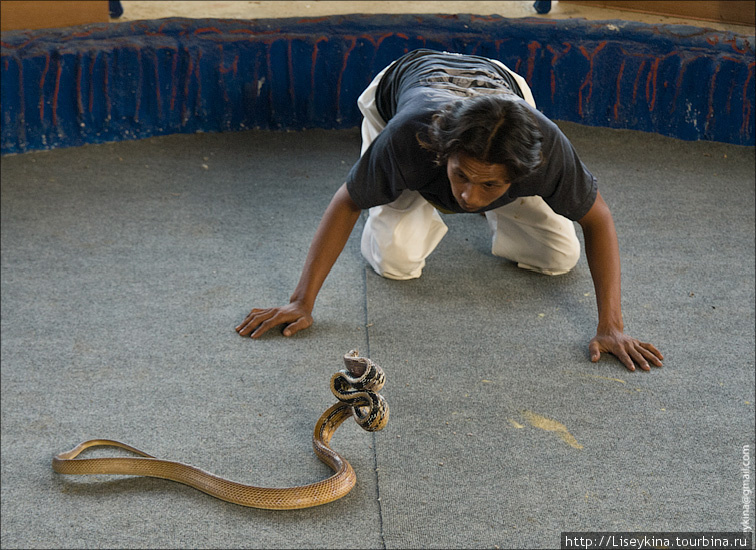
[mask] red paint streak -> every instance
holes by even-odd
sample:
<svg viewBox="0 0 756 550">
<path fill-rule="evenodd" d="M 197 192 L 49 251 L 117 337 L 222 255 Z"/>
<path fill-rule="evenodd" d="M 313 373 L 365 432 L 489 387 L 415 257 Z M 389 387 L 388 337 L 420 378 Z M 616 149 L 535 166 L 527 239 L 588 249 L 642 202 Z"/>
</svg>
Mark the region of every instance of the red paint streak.
<svg viewBox="0 0 756 550">
<path fill-rule="evenodd" d="M 637 93 L 640 77 L 646 64 L 646 60 L 644 59 L 639 67 L 633 87 L 633 93 L 632 98 L 634 105 L 637 100 Z"/>
<path fill-rule="evenodd" d="M 550 74 L 551 101 L 554 101 L 556 81 L 554 68 L 559 59 L 568 53 L 571 49 L 571 44 L 567 43 L 563 43 L 566 47 L 563 52 L 558 53 L 551 45 L 547 45 L 547 48 L 552 54 Z"/>
<path fill-rule="evenodd" d="M 595 56 L 606 46 L 607 41 L 602 41 L 590 55 L 584 46 L 580 46 L 579 48 L 581 52 L 589 61 L 589 70 L 585 79 L 579 89 L 579 94 L 578 109 L 579 115 L 582 119 L 583 113 L 583 89 L 587 86 L 590 88 L 585 102 L 590 102 L 593 86 L 593 81 L 592 83 Z"/>
<path fill-rule="evenodd" d="M 299 24 L 306 23 L 304 24 L 309 24 L 318 23 L 329 20 L 331 16 L 323 16 L 325 17 L 315 18 L 306 18 L 300 19 L 296 22 Z"/>
<path fill-rule="evenodd" d="M 736 38 L 733 38 L 729 40 L 724 40 L 725 43 L 729 43 L 732 49 L 738 53 L 741 54 L 745 54 L 748 52 L 748 48 L 749 47 L 745 46 L 742 48 L 738 48 L 737 46 L 737 42 Z"/>
<path fill-rule="evenodd" d="M 399 33 L 393 33 L 389 32 L 381 35 L 376 39 L 369 35 L 363 35 L 356 37 L 351 36 L 347 38 L 354 39 L 363 39 L 371 43 L 375 48 L 377 50 L 385 39 L 394 36 L 398 36 L 402 38 L 407 40 L 409 39 L 407 35 Z"/>
<path fill-rule="evenodd" d="M 221 54 L 221 62 L 219 68 L 220 74 L 226 74 L 231 72 L 235 78 L 238 72 L 239 53 L 236 53 L 230 68 L 224 68 L 223 60 L 223 45 L 219 43 L 219 47 Z M 228 95 L 228 88 L 226 84 L 225 79 L 222 79 L 224 100 L 228 103 L 230 101 L 230 97 Z"/>
<path fill-rule="evenodd" d="M 208 33 L 224 34 L 221 30 L 216 27 L 202 27 L 194 30 L 192 34 L 196 35 Z M 240 29 L 236 32 L 242 32 L 247 29 Z M 247 31 L 250 32 L 252 31 Z"/>
<path fill-rule="evenodd" d="M 94 91 L 93 93 L 94 85 L 94 67 L 96 62 L 97 56 L 96 52 L 92 54 L 92 55 L 89 67 L 89 81 L 88 92 L 89 96 L 88 101 L 88 112 L 92 113 L 93 109 Z"/>
<path fill-rule="evenodd" d="M 77 54 L 76 79 L 76 96 L 78 113 L 80 117 L 84 114 L 83 100 L 81 83 L 82 77 L 82 53 Z"/>
<path fill-rule="evenodd" d="M 289 85 L 289 94 L 291 102 L 292 108 L 296 103 L 296 95 L 294 87 L 294 72 L 293 63 L 292 40 L 287 40 L 287 65 Z"/>
<path fill-rule="evenodd" d="M 57 63 L 56 78 L 53 96 L 52 101 L 52 122 L 54 126 L 57 126 L 57 110 L 59 93 L 62 70 L 62 58 L 58 56 Z"/>
<path fill-rule="evenodd" d="M 498 54 L 500 52 L 500 48 L 503 43 L 508 41 L 511 39 L 495 39 L 494 42 L 495 48 Z"/>
<path fill-rule="evenodd" d="M 672 104 L 672 108 L 670 114 L 674 113 L 676 109 L 676 103 L 681 89 L 685 71 L 690 60 L 686 58 L 681 61 L 681 65 L 678 74 L 675 85 L 675 94 L 673 98 Z"/>
<path fill-rule="evenodd" d="M 741 135 L 747 135 L 748 124 L 751 119 L 752 104 L 748 96 L 747 92 L 749 84 L 754 74 L 754 68 L 756 63 L 752 62 L 748 64 L 748 75 L 743 86 L 743 90 L 742 94 L 743 100 L 743 110 L 741 130 Z"/>
<path fill-rule="evenodd" d="M 710 124 L 714 117 L 714 103 L 713 99 L 716 86 L 716 82 L 718 74 L 721 68 L 721 65 L 717 64 L 713 75 L 710 83 L 709 90 L 708 101 L 709 107 L 706 119 L 705 130 L 708 130 Z"/>
<path fill-rule="evenodd" d="M 112 110 L 112 102 L 109 93 L 109 70 L 108 57 L 106 52 L 103 57 L 104 68 L 103 91 L 106 102 L 106 111 L 107 115 L 106 119 L 110 121 Z"/>
<path fill-rule="evenodd" d="M 253 89 L 255 92 L 255 100 L 259 99 L 260 86 L 259 88 L 260 69 L 261 63 L 260 56 L 256 54 L 255 58 L 253 78 L 252 85 L 253 83 Z"/>
<path fill-rule="evenodd" d="M 80 38 L 84 38 L 92 35 L 106 30 L 109 28 L 109 24 L 105 24 L 98 27 L 93 27 L 87 31 L 75 32 L 60 38 L 66 41 L 75 39 Z"/>
<path fill-rule="evenodd" d="M 651 59 L 643 59 L 637 73 L 633 88 L 633 102 L 635 103 L 637 99 L 637 92 L 640 78 L 647 61 L 651 61 L 651 66 L 647 75 L 645 88 L 646 100 L 649 106 L 649 111 L 653 111 L 655 105 L 658 82 L 658 70 L 660 63 L 670 57 L 682 55 L 677 51 L 673 51 L 659 57 L 654 57 L 647 54 L 638 54 L 621 49 L 623 53 L 626 57 L 645 58 Z M 674 103 L 679 92 L 679 87 L 682 78 L 682 74 L 678 74 L 675 99 L 673 102 L 673 111 L 674 109 Z M 688 64 L 689 59 L 682 60 L 681 72 L 684 72 L 684 66 Z M 665 81 L 664 85 L 666 88 L 667 84 Z"/>
<path fill-rule="evenodd" d="M 518 73 L 519 75 L 519 70 L 521 66 L 522 62 L 522 60 L 520 59 L 518 59 L 515 65 L 514 72 Z"/>
<path fill-rule="evenodd" d="M 534 41 L 528 44 L 528 49 L 529 53 L 528 60 L 528 66 L 526 79 L 528 84 L 532 86 L 532 80 L 534 69 L 536 52 L 541 48 L 541 43 Z"/>
<path fill-rule="evenodd" d="M 165 33 L 161 32 L 156 32 L 146 29 L 140 32 L 145 36 L 150 36 L 161 37 L 165 36 Z"/>
<path fill-rule="evenodd" d="M 220 74 L 226 74 L 233 71 L 234 76 L 236 76 L 238 67 L 239 54 L 237 53 L 234 58 L 234 60 L 229 68 L 224 68 L 223 55 L 224 55 L 223 44 L 218 44 L 218 48 L 220 56 L 220 62 L 218 68 Z"/>
<path fill-rule="evenodd" d="M 82 38 L 90 36 L 97 31 L 102 30 L 100 29 L 90 29 L 90 30 L 82 32 L 77 32 L 71 33 L 68 37 L 69 39 Z"/>
<path fill-rule="evenodd" d="M 14 50 L 18 50 L 22 49 L 37 39 L 36 37 L 33 37 L 19 45 L 14 45 L 0 40 L 0 45 L 4 48 L 6 48 Z"/>
<path fill-rule="evenodd" d="M 315 98 L 315 67 L 318 61 L 318 45 L 322 42 L 328 42 L 328 36 L 320 36 L 315 42 L 315 44 L 312 49 L 312 56 L 310 66 L 310 96 L 307 101 L 312 105 L 312 103 Z"/>
<path fill-rule="evenodd" d="M 175 103 L 177 92 L 177 77 L 176 72 L 178 60 L 181 52 L 177 50 L 174 54 L 172 58 L 171 73 L 171 97 L 169 107 L 170 112 L 175 110 Z"/>
<path fill-rule="evenodd" d="M 615 122 L 619 120 L 619 108 L 621 104 L 620 94 L 621 88 L 621 80 L 624 72 L 626 61 L 627 60 L 623 59 L 619 70 L 616 82 L 616 99 L 613 110 Z"/>
<path fill-rule="evenodd" d="M 555 74 L 552 70 L 550 76 L 550 89 L 551 95 L 550 93 L 552 104 L 554 101 L 556 83 Z"/>
<path fill-rule="evenodd" d="M 329 38 L 325 36 L 321 36 L 315 41 L 311 58 L 310 92 L 309 102 L 312 102 L 314 98 L 315 86 L 315 71 L 318 55 L 320 42 L 328 42 Z"/>
<path fill-rule="evenodd" d="M 184 49 L 188 58 L 188 65 L 184 81 L 184 101 L 182 107 L 182 123 L 186 123 L 188 119 L 187 108 L 188 97 L 189 87 L 190 82 L 193 71 L 193 60 L 188 50 Z"/>
<path fill-rule="evenodd" d="M 649 105 L 649 111 L 653 111 L 655 105 L 657 86 L 658 67 L 661 61 L 661 58 L 656 58 L 653 62 L 649 71 L 646 82 L 646 88 L 645 92 L 647 101 Z M 653 88 L 651 85 L 653 82 Z M 653 91 L 651 92 L 652 87 Z"/>
<path fill-rule="evenodd" d="M 727 98 L 726 102 L 726 106 L 725 106 L 727 114 L 730 115 L 731 111 L 732 111 L 731 107 L 732 95 L 736 85 L 736 83 L 734 80 L 730 80 L 730 84 L 728 90 Z"/>
<path fill-rule="evenodd" d="M 351 53 L 356 46 L 357 42 L 357 37 L 343 37 L 346 39 L 351 40 L 351 44 L 348 48 L 344 55 L 342 65 L 337 81 L 337 93 L 336 102 L 337 116 L 336 118 L 338 122 L 341 118 L 340 104 L 342 85 L 342 81 L 344 72 L 345 72 L 348 59 Z"/>
<path fill-rule="evenodd" d="M 159 63 L 158 58 L 156 52 L 150 51 L 153 63 L 154 76 L 156 100 L 158 116 L 159 119 L 162 119 L 162 105 L 160 88 L 159 69 Z"/>
<path fill-rule="evenodd" d="M 39 106 L 40 122 L 44 123 L 44 86 L 46 78 L 50 63 L 50 54 L 46 52 L 45 57 L 45 66 L 39 84 L 40 94 Z"/>
<path fill-rule="evenodd" d="M 485 16 L 475 15 L 471 15 L 470 17 L 472 22 L 473 21 L 494 22 L 499 20 L 502 18 L 501 17 L 493 15 Z"/>
<path fill-rule="evenodd" d="M 356 46 L 358 39 L 363 39 L 372 43 L 377 51 L 381 44 L 386 38 L 393 36 L 397 36 L 406 40 L 410 39 L 407 34 L 388 32 L 381 35 L 376 39 L 370 35 L 352 36 L 344 36 L 345 41 L 350 39 L 351 43 L 344 55 L 343 61 L 337 82 L 337 96 L 336 100 L 337 106 L 337 119 L 340 119 L 340 100 L 343 76 L 350 55 Z"/>
</svg>

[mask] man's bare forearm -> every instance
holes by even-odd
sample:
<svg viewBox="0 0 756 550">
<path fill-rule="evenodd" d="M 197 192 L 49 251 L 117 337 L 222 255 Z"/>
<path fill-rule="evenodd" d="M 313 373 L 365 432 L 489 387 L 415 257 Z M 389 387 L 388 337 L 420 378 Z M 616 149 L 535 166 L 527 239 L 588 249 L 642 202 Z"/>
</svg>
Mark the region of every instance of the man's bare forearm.
<svg viewBox="0 0 756 550">
<path fill-rule="evenodd" d="M 586 217 L 580 222 L 583 229 L 586 249 L 586 255 L 594 284 L 597 302 L 599 331 L 610 330 L 624 330 L 621 309 L 621 275 L 619 249 L 614 223 L 608 208 L 599 194 L 594 206 Z"/>
<path fill-rule="evenodd" d="M 258 338 L 275 326 L 284 325 L 283 336 L 290 336 L 310 326 L 313 321 L 311 313 L 318 293 L 335 262 L 343 249 L 362 210 L 351 200 L 344 183 L 335 194 L 322 218 L 310 247 L 299 282 L 288 304 L 278 307 L 253 309 L 236 329 L 240 335 Z"/>
<path fill-rule="evenodd" d="M 619 248 L 614 223 L 610 210 L 599 193 L 589 213 L 579 221 L 584 233 L 587 257 L 596 293 L 598 313 L 598 323 L 596 335 L 589 344 L 589 354 L 592 362 L 598 361 L 602 352 L 613 353 L 629 370 L 634 371 L 637 365 L 643 370 L 650 370 L 651 365 L 658 367 L 662 366 L 663 356 L 655 346 L 624 334 L 624 326 L 621 308 L 621 281 Z"/>
<path fill-rule="evenodd" d="M 313 238 L 303 269 L 299 282 L 291 297 L 291 302 L 298 302 L 312 311 L 317 296 L 324 282 L 342 251 L 361 212 L 360 208 L 354 203 L 349 195 L 344 183 L 335 194 L 325 212 Z"/>
</svg>

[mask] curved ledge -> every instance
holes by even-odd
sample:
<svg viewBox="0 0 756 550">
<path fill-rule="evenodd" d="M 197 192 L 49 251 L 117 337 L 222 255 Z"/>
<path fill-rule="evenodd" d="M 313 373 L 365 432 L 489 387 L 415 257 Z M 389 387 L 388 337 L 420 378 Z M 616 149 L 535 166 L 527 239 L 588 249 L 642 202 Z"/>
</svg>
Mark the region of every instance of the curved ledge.
<svg viewBox="0 0 756 550">
<path fill-rule="evenodd" d="M 542 111 L 551 118 L 591 125 L 649 131 L 687 140 L 710 140 L 754 146 L 754 37 L 696 27 L 616 21 L 509 19 L 496 16 L 452 15 L 353 15 L 303 19 L 233 20 L 179 18 L 32 31 L 2 33 L 1 147 L 4 154 L 185 132 L 262 129 L 343 128 L 360 124 L 356 98 L 373 76 L 389 62 L 413 48 L 423 47 L 477 54 L 499 59 L 527 79 Z"/>
</svg>

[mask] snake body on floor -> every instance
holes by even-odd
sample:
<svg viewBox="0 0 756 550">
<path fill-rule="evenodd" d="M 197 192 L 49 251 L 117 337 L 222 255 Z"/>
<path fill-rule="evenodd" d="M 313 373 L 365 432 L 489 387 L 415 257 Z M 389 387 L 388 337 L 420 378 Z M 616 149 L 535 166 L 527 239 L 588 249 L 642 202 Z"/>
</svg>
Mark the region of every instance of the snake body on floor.
<svg viewBox="0 0 756 550">
<path fill-rule="evenodd" d="M 313 449 L 318 458 L 335 472 L 331 477 L 308 485 L 282 488 L 270 488 L 247 485 L 225 479 L 190 465 L 156 458 L 127 444 L 107 439 L 96 439 L 83 442 L 73 449 L 55 456 L 51 466 L 56 473 L 81 475 L 104 474 L 147 476 L 171 480 L 185 484 L 218 498 L 239 505 L 264 509 L 283 510 L 307 508 L 335 501 L 348 493 L 356 484 L 356 475 L 351 465 L 328 445 L 340 425 L 351 416 L 367 431 L 377 431 L 384 428 L 389 418 L 388 404 L 378 392 L 384 385 L 385 379 L 382 369 L 369 359 L 360 357 L 355 349 L 344 355 L 345 368 L 334 374 L 331 380 L 331 390 L 339 401 L 326 410 L 316 422 L 313 435 Z M 135 453 L 140 457 L 76 458 L 84 450 L 97 446 L 117 447 Z"/>
</svg>

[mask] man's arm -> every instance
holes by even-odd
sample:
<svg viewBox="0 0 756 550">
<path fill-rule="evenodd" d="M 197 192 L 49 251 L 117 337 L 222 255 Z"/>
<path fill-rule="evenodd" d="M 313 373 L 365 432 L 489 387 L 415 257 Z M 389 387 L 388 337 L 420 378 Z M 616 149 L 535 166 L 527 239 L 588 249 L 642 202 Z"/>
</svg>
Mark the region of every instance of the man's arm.
<svg viewBox="0 0 756 550">
<path fill-rule="evenodd" d="M 599 192 L 589 212 L 579 222 L 584 234 L 586 254 L 595 289 L 598 309 L 598 325 L 596 335 L 589 344 L 590 359 L 594 362 L 599 360 L 601 351 L 614 354 L 629 370 L 634 371 L 636 363 L 642 370 L 650 370 L 649 363 L 658 367 L 662 366 L 663 355 L 651 344 L 643 342 L 625 335 L 621 309 L 621 281 L 619 249 L 614 223 L 610 211 Z"/>
<path fill-rule="evenodd" d="M 301 330 L 309 327 L 313 321 L 311 314 L 318 292 L 345 245 L 361 212 L 360 208 L 354 203 L 349 195 L 344 183 L 334 195 L 321 220 L 310 247 L 299 282 L 287 305 L 273 308 L 253 309 L 235 330 L 242 336 L 259 337 L 273 327 L 282 324 L 287 325 L 283 331 L 283 336 L 290 336 Z"/>
</svg>

